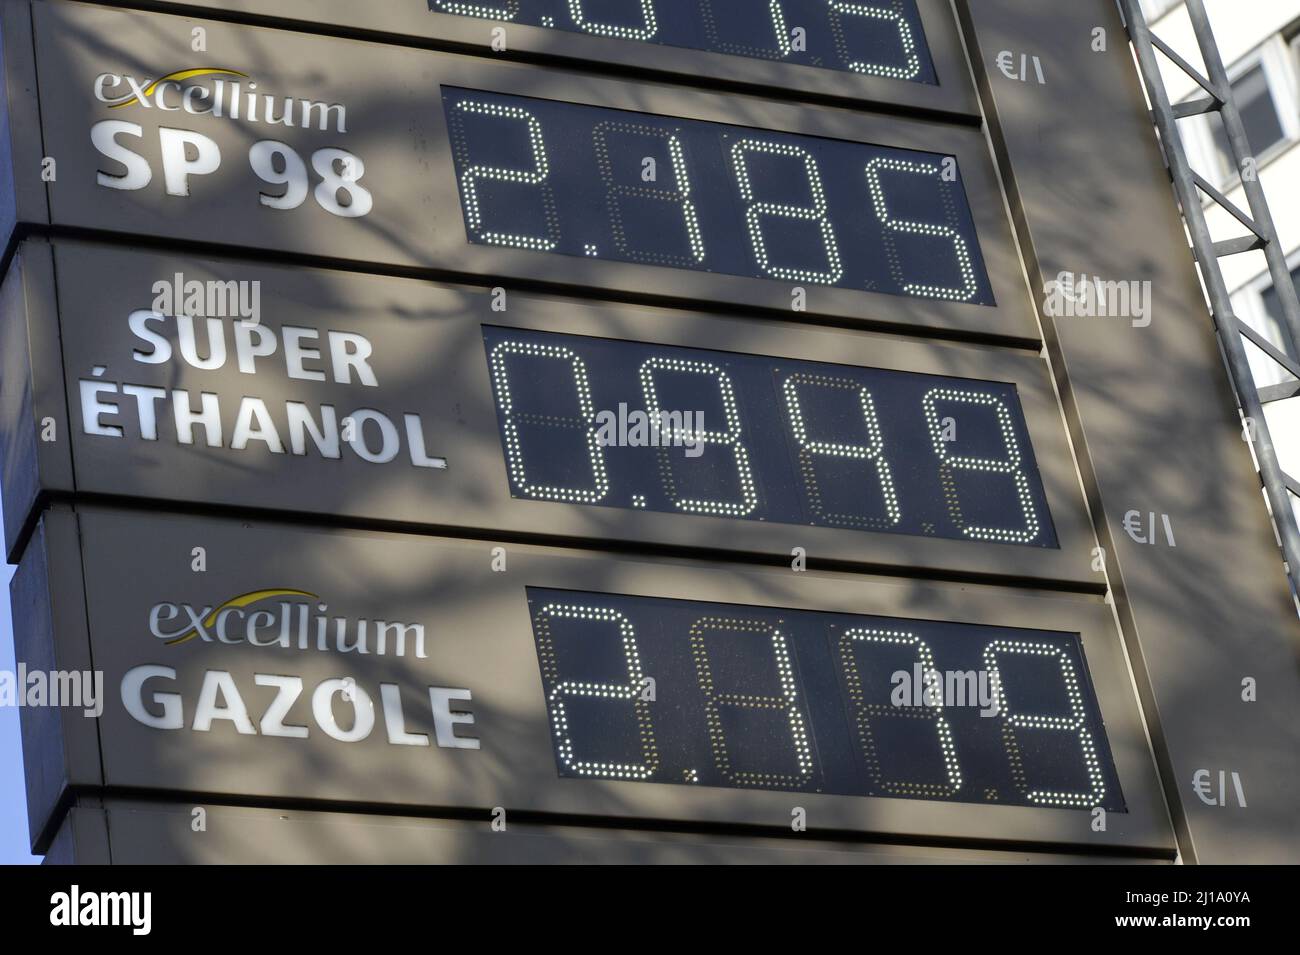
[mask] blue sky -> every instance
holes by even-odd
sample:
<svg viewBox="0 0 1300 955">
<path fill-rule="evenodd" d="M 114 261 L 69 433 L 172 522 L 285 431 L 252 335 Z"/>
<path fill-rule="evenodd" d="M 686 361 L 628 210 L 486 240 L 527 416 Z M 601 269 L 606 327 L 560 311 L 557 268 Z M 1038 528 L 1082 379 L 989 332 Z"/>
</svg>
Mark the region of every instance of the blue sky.
<svg viewBox="0 0 1300 955">
<path fill-rule="evenodd" d="M 19 711 L 16 707 L 0 706 L 0 864 L 30 863 L 39 862 L 40 858 L 31 855 L 29 849 L 24 780 L 19 723 Z M 12 566 L 0 563 L 0 670 L 15 671 L 14 648 L 9 598 L 9 582 L 15 570 Z"/>
</svg>

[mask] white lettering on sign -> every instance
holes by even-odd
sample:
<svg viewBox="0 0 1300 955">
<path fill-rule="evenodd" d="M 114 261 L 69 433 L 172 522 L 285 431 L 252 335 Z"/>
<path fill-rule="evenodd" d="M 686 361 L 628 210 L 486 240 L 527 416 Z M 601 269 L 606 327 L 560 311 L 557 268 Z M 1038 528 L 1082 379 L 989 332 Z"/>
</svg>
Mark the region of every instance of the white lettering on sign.
<svg viewBox="0 0 1300 955">
<path fill-rule="evenodd" d="M 332 147 L 315 150 L 309 160 L 318 179 L 313 194 L 321 208 L 340 218 L 358 218 L 367 215 L 373 207 L 373 195 L 359 183 L 366 169 L 361 157 L 342 149 Z M 190 196 L 193 178 L 210 175 L 219 171 L 223 157 L 216 141 L 196 131 L 163 127 L 159 129 L 159 150 L 165 193 L 170 196 Z M 259 203 L 274 209 L 292 209 L 302 204 L 310 188 L 306 163 L 290 145 L 272 140 L 254 142 L 249 151 L 250 170 L 270 186 L 284 189 L 283 194 L 259 192 Z M 149 160 L 120 141 L 124 136 L 143 141 L 144 131 L 137 123 L 105 119 L 92 126 L 91 141 L 100 154 L 125 168 L 124 172 L 97 170 L 96 181 L 102 187 L 127 191 L 144 190 L 153 180 L 153 169 Z M 274 156 L 280 156 L 285 169 L 275 170 Z"/>
<path fill-rule="evenodd" d="M 107 72 L 97 75 L 92 85 L 94 98 L 114 110 L 156 110 L 173 115 L 168 122 L 223 120 L 347 134 L 347 107 L 343 104 L 259 92 L 257 82 L 236 70 L 192 67 L 149 80 Z M 306 161 L 293 146 L 274 138 L 254 141 L 248 151 L 249 169 L 270 188 L 257 194 L 259 204 L 282 211 L 299 207 L 311 191 L 321 208 L 344 219 L 366 216 L 373 207 L 373 195 L 360 183 L 366 168 L 361 157 L 338 147 L 317 148 Z M 198 181 L 219 171 L 223 158 L 218 142 L 200 131 L 168 125 L 158 128 L 158 152 L 165 195 L 188 197 Z M 97 170 L 96 183 L 106 188 L 128 191 L 144 190 L 154 179 L 154 165 L 139 150 L 144 147 L 145 132 L 141 125 L 126 118 L 101 120 L 91 127 L 91 143 L 102 156 L 121 167 Z M 309 166 L 317 181 L 311 189 Z"/>
<path fill-rule="evenodd" d="M 255 722 L 233 674 L 224 670 L 206 670 L 188 725 L 192 732 L 210 732 L 220 723 L 228 723 L 238 734 L 304 739 L 312 735 L 309 725 L 287 722 L 293 709 L 305 695 L 303 680 L 295 675 L 253 674 L 254 686 L 275 688 L 277 692 Z M 317 685 L 306 699 L 315 725 L 330 738 L 343 742 L 359 742 L 371 736 L 377 722 L 373 695 L 350 677 L 326 679 Z M 181 693 L 158 687 L 174 684 L 178 673 L 173 667 L 146 663 L 127 670 L 120 683 L 121 700 L 128 714 L 140 724 L 159 730 L 180 730 L 186 727 L 186 705 Z M 475 715 L 463 706 L 473 700 L 470 690 L 461 688 L 428 687 L 428 713 L 434 729 L 434 742 L 441 748 L 480 749 L 480 739 L 456 734 L 457 726 L 473 726 Z M 429 735 L 409 731 L 399 684 L 381 683 L 379 687 L 384 730 L 390 745 L 430 746 Z"/>
<path fill-rule="evenodd" d="M 236 402 L 213 391 L 161 387 L 103 379 L 107 366 L 97 365 L 90 377 L 78 379 L 83 433 L 104 438 L 124 438 L 131 420 L 141 441 L 160 441 L 159 419 L 173 421 L 176 443 L 242 451 L 257 446 L 273 454 L 342 459 L 344 447 L 358 459 L 381 466 L 403 457 L 413 467 L 445 469 L 446 458 L 429 455 L 422 415 L 408 411 L 396 415 L 371 406 L 340 409 L 331 403 L 312 404 L 281 395 L 275 402 L 246 392 Z M 182 364 L 202 372 L 215 372 L 230 366 L 252 377 L 280 372 L 291 381 L 318 382 L 377 389 L 381 388 L 373 363 L 374 345 L 365 335 L 335 328 L 322 332 L 314 328 L 180 314 L 172 316 L 156 309 L 139 309 L 128 314 L 127 325 L 133 337 L 130 360 L 143 365 Z M 261 308 L 258 303 L 244 303 L 236 282 L 183 283 L 179 274 L 174 287 L 165 282 L 154 285 L 159 298 L 171 297 L 171 305 L 193 283 L 195 298 L 215 298 L 214 286 L 224 287 L 223 302 L 239 301 L 238 311 Z"/>
</svg>

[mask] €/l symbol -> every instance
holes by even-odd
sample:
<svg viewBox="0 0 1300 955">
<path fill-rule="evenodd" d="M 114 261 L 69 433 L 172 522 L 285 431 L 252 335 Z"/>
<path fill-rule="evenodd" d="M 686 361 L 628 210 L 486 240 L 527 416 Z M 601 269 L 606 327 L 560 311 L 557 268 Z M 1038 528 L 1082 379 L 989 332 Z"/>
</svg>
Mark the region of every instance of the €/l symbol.
<svg viewBox="0 0 1300 955">
<path fill-rule="evenodd" d="M 1226 786 L 1226 773 L 1222 769 L 1218 773 L 1218 789 L 1217 798 L 1211 788 L 1211 772 L 1207 769 L 1200 769 L 1193 776 L 1193 787 L 1199 799 L 1207 805 L 1224 807 L 1228 806 Z M 1239 774 L 1234 771 L 1231 775 L 1236 797 L 1237 805 L 1242 808 L 1246 808 L 1247 804 L 1241 780 Z"/>
<path fill-rule="evenodd" d="M 1028 73 L 1028 66 L 1032 62 L 1036 82 L 1041 85 L 1045 85 L 1045 78 L 1040 60 L 1037 55 L 1031 56 L 1024 53 L 1020 54 L 1018 72 L 1016 68 L 1015 55 L 1011 50 L 1004 50 L 999 53 L 996 59 L 998 68 L 1006 78 L 1027 82 L 1029 78 Z"/>
<path fill-rule="evenodd" d="M 1157 515 L 1153 512 L 1148 513 L 1149 523 L 1144 527 L 1141 518 L 1141 513 L 1134 508 L 1125 513 L 1123 523 L 1124 530 L 1132 540 L 1140 544 L 1158 544 L 1156 521 Z M 1169 515 L 1160 513 L 1166 543 L 1171 547 L 1177 547 L 1173 533 Z"/>
</svg>

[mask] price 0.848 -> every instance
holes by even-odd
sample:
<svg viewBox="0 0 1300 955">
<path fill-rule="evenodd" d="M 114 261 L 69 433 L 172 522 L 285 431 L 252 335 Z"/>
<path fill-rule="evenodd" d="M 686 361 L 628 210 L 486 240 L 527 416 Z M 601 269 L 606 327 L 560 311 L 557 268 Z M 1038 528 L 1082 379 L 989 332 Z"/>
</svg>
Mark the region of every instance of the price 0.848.
<svg viewBox="0 0 1300 955">
<path fill-rule="evenodd" d="M 512 495 L 525 499 L 1043 547 L 1058 546 L 1015 386 L 1009 384 L 498 327 L 484 327 L 485 346 Z"/>
</svg>

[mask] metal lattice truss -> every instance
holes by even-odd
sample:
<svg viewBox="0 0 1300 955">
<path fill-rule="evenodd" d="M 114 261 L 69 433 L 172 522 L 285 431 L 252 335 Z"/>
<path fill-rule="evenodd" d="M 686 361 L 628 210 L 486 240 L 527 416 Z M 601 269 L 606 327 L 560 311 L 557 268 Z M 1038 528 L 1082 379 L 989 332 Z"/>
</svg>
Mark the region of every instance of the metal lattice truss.
<svg viewBox="0 0 1300 955">
<path fill-rule="evenodd" d="M 1253 448 L 1262 483 L 1293 584 L 1300 582 L 1300 536 L 1291 497 L 1300 498 L 1300 483 L 1282 470 L 1264 417 L 1263 404 L 1300 394 L 1300 364 L 1234 315 L 1219 258 L 1259 249 L 1265 256 L 1282 315 L 1282 325 L 1292 341 L 1300 342 L 1300 303 L 1254 165 L 1244 127 L 1202 0 L 1184 0 L 1208 76 L 1202 74 L 1150 30 L 1137 0 L 1119 0 L 1176 193 L 1208 297 L 1222 351 Z M 1250 209 L 1248 215 L 1191 168 L 1177 124 L 1183 118 L 1216 112 L 1220 115 L 1235 168 L 1242 171 L 1241 184 Z M 1243 337 L 1298 380 L 1259 389 L 1254 382 Z M 1191 78 L 1205 95 L 1172 106 L 1162 77 L 1157 51 Z M 1247 230 L 1243 235 L 1216 241 L 1211 236 L 1201 196 L 1209 197 Z"/>
</svg>

